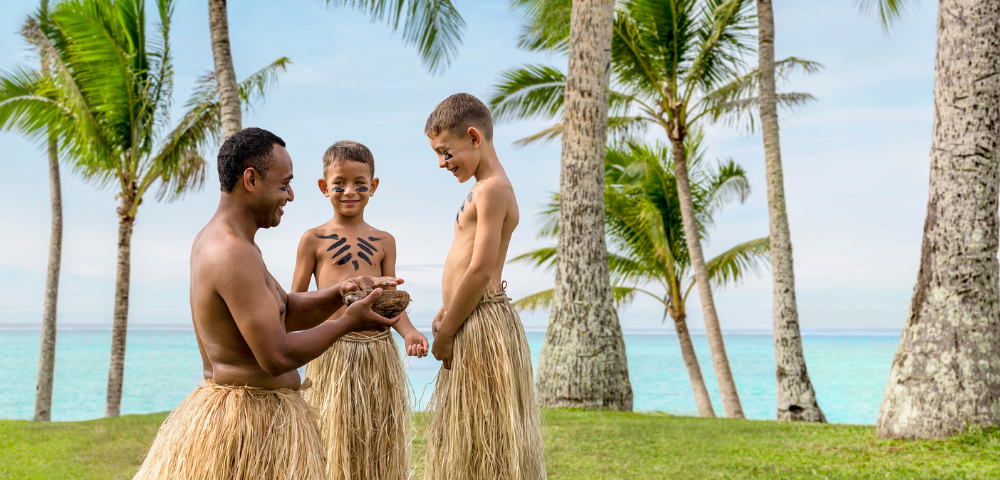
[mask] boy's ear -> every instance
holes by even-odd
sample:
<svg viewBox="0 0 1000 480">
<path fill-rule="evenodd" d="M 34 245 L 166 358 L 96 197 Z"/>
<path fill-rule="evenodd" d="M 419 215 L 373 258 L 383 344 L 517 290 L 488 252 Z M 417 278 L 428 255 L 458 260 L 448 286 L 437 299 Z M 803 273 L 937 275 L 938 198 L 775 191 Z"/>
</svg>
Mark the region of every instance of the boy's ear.
<svg viewBox="0 0 1000 480">
<path fill-rule="evenodd" d="M 329 197 L 328 186 L 326 181 L 325 178 L 321 178 L 319 179 L 318 180 L 318 186 L 321 192 L 324 196 Z"/>
<path fill-rule="evenodd" d="M 482 136 L 480 131 L 474 127 L 469 127 L 467 130 L 467 134 L 474 150 L 478 149 L 482 143 Z"/>
<path fill-rule="evenodd" d="M 371 187 L 369 192 L 369 196 L 373 196 L 379 184 L 379 179 L 378 177 L 374 177 L 371 182 Z"/>
</svg>

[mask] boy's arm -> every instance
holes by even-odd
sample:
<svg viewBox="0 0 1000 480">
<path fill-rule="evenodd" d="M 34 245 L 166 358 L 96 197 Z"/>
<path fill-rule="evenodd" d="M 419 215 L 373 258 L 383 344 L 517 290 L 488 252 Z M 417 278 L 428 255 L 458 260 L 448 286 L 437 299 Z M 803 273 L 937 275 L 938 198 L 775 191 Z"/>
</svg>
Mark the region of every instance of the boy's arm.
<svg viewBox="0 0 1000 480">
<path fill-rule="evenodd" d="M 290 292 L 304 292 L 308 291 L 310 280 L 315 270 L 316 256 L 311 230 L 307 230 L 303 235 L 298 246 L 296 262 Z"/>
<path fill-rule="evenodd" d="M 450 306 L 448 306 L 433 346 L 434 357 L 442 361 L 446 369 L 450 369 L 452 356 L 452 343 L 456 333 L 477 305 L 491 278 L 500 248 L 503 224 L 511 199 L 509 195 L 497 194 L 488 190 L 494 190 L 487 184 L 478 198 L 476 207 L 477 223 L 472 255 L 469 267 L 459 281 Z"/>
</svg>

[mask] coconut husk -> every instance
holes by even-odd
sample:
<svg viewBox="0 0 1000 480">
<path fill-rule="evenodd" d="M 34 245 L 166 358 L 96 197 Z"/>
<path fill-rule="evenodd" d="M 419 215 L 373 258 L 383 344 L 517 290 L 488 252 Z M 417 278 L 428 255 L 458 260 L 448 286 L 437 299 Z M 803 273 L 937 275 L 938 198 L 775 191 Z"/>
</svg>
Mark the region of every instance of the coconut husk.
<svg viewBox="0 0 1000 480">
<path fill-rule="evenodd" d="M 372 306 L 373 311 L 386 318 L 391 318 L 395 317 L 403 312 L 411 301 L 409 294 L 401 290 L 383 290 L 381 296 L 376 300 Z M 366 298 L 374 289 L 367 287 L 363 290 L 349 292 L 343 296 L 346 305 L 350 305 L 356 301 Z"/>
<path fill-rule="evenodd" d="M 545 479 L 543 440 L 540 411 L 535 400 L 530 352 L 522 324 L 508 297 L 502 292 L 486 294 L 455 336 L 451 370 L 440 368 L 429 407 L 433 409 L 433 417 L 427 432 L 426 478 L 432 480 L 469 480 L 492 479 L 531 480 Z"/>
<path fill-rule="evenodd" d="M 195 479 L 200 480 L 228 479 L 235 480 L 279 480 L 294 479 L 321 480 L 326 475 L 323 449 L 315 410 L 304 400 L 300 392 L 286 389 L 268 390 L 254 387 L 218 385 L 210 380 L 204 380 L 168 417 L 161 426 L 134 479 L 151 480 Z M 307 379 L 302 388 L 309 387 Z"/>
<path fill-rule="evenodd" d="M 335 480 L 406 480 L 410 473 L 410 444 L 412 421 L 407 380 L 399 350 L 390 331 L 386 331 L 374 336 L 351 334 L 344 336 L 322 355 L 307 365 L 306 375 L 316 380 L 314 386 L 305 397 L 320 413 L 320 428 L 327 459 L 327 478 Z"/>
</svg>

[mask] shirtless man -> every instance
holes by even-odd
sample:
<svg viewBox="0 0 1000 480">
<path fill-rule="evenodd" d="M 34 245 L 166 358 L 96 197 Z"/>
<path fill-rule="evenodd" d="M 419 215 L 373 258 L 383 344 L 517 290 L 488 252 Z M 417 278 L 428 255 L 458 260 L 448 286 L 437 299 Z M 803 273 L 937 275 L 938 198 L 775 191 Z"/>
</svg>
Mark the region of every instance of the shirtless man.
<svg viewBox="0 0 1000 480">
<path fill-rule="evenodd" d="M 464 198 L 455 219 L 453 243 L 445 261 L 442 282 L 442 307 L 432 324 L 434 357 L 443 362 L 431 401 L 434 415 L 427 432 L 426 478 L 432 480 L 465 480 L 485 479 L 536 480 L 545 478 L 540 413 L 534 397 L 531 357 L 523 327 L 505 292 L 502 272 L 511 236 L 520 218 L 513 187 L 500 162 L 493 144 L 493 128 L 489 109 L 473 95 L 459 93 L 447 98 L 437 106 L 428 119 L 425 128 L 431 147 L 437 154 L 439 167 L 448 170 L 461 184 L 474 177 L 477 181 Z"/>
<path fill-rule="evenodd" d="M 403 281 L 393 277 L 356 277 L 314 292 L 287 294 L 268 271 L 254 239 L 257 229 L 278 226 L 286 203 L 292 201 L 292 161 L 280 138 L 265 130 L 248 127 L 229 138 L 220 149 L 218 164 L 222 194 L 217 212 L 196 238 L 192 247 L 190 301 L 195 331 L 204 366 L 205 381 L 166 419 L 135 478 L 292 478 L 317 479 L 325 477 L 324 455 L 315 412 L 298 393 L 310 383 L 301 381 L 297 369 L 318 356 L 344 335 L 355 331 L 385 330 L 399 319 L 385 319 L 370 309 L 383 290 L 377 288 L 365 299 L 352 304 L 338 320 L 326 322 L 343 304 L 342 294 L 365 287 L 394 287 Z"/>
</svg>

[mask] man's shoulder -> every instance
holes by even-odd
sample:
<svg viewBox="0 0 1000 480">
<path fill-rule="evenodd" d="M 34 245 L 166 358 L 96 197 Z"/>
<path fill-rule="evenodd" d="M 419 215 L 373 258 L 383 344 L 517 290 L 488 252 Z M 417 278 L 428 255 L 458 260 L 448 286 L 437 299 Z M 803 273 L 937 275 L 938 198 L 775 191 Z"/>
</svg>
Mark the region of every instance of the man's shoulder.
<svg viewBox="0 0 1000 480">
<path fill-rule="evenodd" d="M 254 245 L 227 232 L 216 231 L 201 235 L 198 246 L 198 263 L 201 268 L 208 268 L 214 271 L 222 271 L 237 268 L 262 264 L 262 259 L 259 251 Z"/>
</svg>

